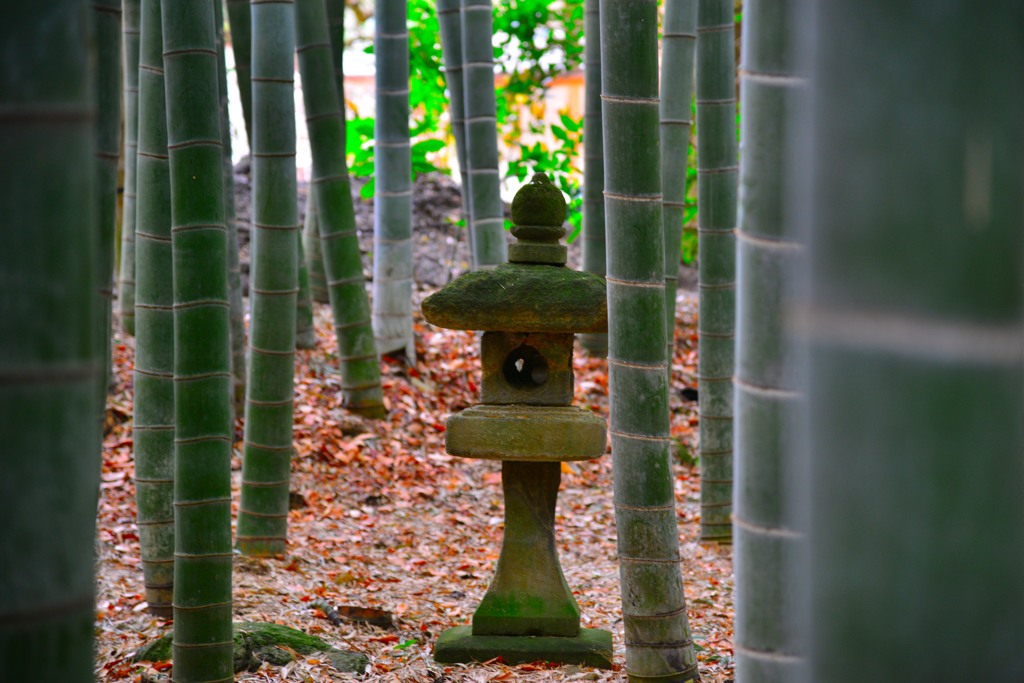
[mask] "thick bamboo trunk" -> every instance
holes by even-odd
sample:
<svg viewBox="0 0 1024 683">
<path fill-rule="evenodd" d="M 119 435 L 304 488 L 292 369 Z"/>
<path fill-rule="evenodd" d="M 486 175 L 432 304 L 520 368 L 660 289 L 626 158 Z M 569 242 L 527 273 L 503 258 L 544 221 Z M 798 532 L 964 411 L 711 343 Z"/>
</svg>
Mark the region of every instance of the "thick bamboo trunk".
<svg viewBox="0 0 1024 683">
<path fill-rule="evenodd" d="M 124 153 L 124 189 L 122 211 L 120 262 L 117 287 L 119 315 L 122 331 L 128 335 L 135 335 L 135 239 L 136 213 L 136 165 L 138 125 L 139 34 L 140 0 L 123 0 L 122 25 L 123 47 Z"/>
<path fill-rule="evenodd" d="M 601 112 L 601 72 L 600 5 L 599 0 L 584 0 L 585 29 L 584 62 L 585 66 L 583 202 L 582 223 L 582 266 L 584 271 L 604 276 L 606 270 L 606 239 L 605 234 L 603 130 Z M 578 335 L 582 345 L 592 355 L 602 357 L 608 354 L 608 341 L 606 333 L 588 333 Z"/>
<path fill-rule="evenodd" d="M 627 674 L 635 681 L 693 681 L 699 678 L 685 607 L 671 461 L 664 300 L 664 242 L 661 219 L 658 130 L 657 0 L 602 0 L 601 7 L 602 86 L 605 164 L 605 200 L 608 258 L 607 265 L 610 417 L 618 550 L 622 588 Z"/>
<path fill-rule="evenodd" d="M 382 355 L 402 350 L 409 363 L 415 364 L 415 347 L 412 325 L 412 219 L 411 154 L 409 136 L 409 38 L 406 26 L 406 0 L 376 0 L 374 51 L 377 62 L 376 72 L 375 163 L 376 177 L 375 192 L 372 322 L 378 350 Z"/>
<path fill-rule="evenodd" d="M 174 390 L 176 429 L 175 467 L 174 680 L 179 683 L 232 681 L 231 516 L 230 462 L 233 431 L 231 424 L 230 317 L 228 285 L 228 234 L 225 222 L 221 132 L 213 0 L 180 0 L 162 5 L 164 60 L 172 207 L 172 246 L 174 265 Z"/>
<path fill-rule="evenodd" d="M 121 0 L 98 0 L 92 4 L 94 36 L 97 46 L 96 76 L 94 85 L 97 102 L 97 116 L 96 123 L 97 145 L 95 156 L 97 166 L 98 226 L 99 232 L 97 286 L 100 302 L 101 324 L 97 331 L 97 339 L 103 361 L 104 375 L 109 378 L 111 370 L 111 329 L 113 302 L 113 286 L 121 128 L 121 66 L 121 49 L 122 27 Z M 107 393 L 108 382 L 102 382 L 99 389 L 104 398 Z"/>
<path fill-rule="evenodd" d="M 784 309 L 804 259 L 803 245 L 785 200 L 793 195 L 785 161 L 789 136 L 805 99 L 806 79 L 799 74 L 795 63 L 798 19 L 807 12 L 804 0 L 748 0 L 744 7 L 741 81 L 743 154 L 740 171 L 740 222 L 737 232 L 737 330 L 734 523 L 736 612 L 735 629 L 737 680 L 743 683 L 765 683 L 798 680 L 805 645 L 796 634 L 797 596 L 793 579 L 805 537 L 792 508 L 786 505 L 801 478 L 793 453 L 798 444 L 794 433 L 803 397 Z"/>
<path fill-rule="evenodd" d="M 456 151 L 461 183 L 462 213 L 471 255 L 474 254 L 471 210 L 469 196 L 470 184 L 466 156 L 466 133 L 463 66 L 461 0 L 437 0 L 437 12 L 446 86 L 449 92 L 449 115 Z"/>
<path fill-rule="evenodd" d="M 500 176 L 498 165 L 495 88 L 494 84 L 492 6 L 491 0 L 461 0 L 461 11 L 464 102 L 466 149 L 466 163 L 469 180 L 470 228 L 472 232 L 473 264 L 474 269 L 497 266 L 507 260 L 507 247 L 504 226 L 503 204 L 500 193 Z"/>
<path fill-rule="evenodd" d="M 136 305 L 136 343 L 133 423 L 137 516 L 146 600 L 151 613 L 166 618 L 172 615 L 174 564 L 174 451 L 175 445 L 173 276 L 170 185 L 160 0 L 142 0 L 139 80 L 136 249 L 137 274 Z"/>
<path fill-rule="evenodd" d="M 297 210 L 295 154 L 294 69 L 295 35 L 294 6 L 291 0 L 252 3 L 253 35 L 253 141 L 252 150 L 253 188 L 253 268 L 252 272 L 249 375 L 245 420 L 245 444 L 236 545 L 243 554 L 262 556 L 283 554 L 286 550 L 292 435 L 294 362 L 299 228 Z"/>
<path fill-rule="evenodd" d="M 246 360 L 245 313 L 242 294 L 240 264 L 240 255 L 235 204 L 234 170 L 232 161 L 227 78 L 225 56 L 225 44 L 223 6 L 219 0 L 215 0 L 217 52 L 218 84 L 223 151 L 223 175 L 225 218 L 228 231 L 228 276 L 231 325 L 231 367 L 233 379 L 233 406 L 235 416 L 244 414 L 244 402 L 246 382 Z"/>
<path fill-rule="evenodd" d="M 816 37 L 810 151 L 792 170 L 811 180 L 808 303 L 800 318 L 808 347 L 808 462 L 810 470 L 810 635 L 810 680 L 846 683 L 868 677 L 879 682 L 1024 681 L 1024 268 L 1024 164 L 1024 90 L 1018 86 L 1024 63 L 1024 8 L 1017 2 L 835 0 L 819 3 L 811 34 Z"/>
<path fill-rule="evenodd" d="M 661 178 L 663 190 L 662 216 L 665 239 L 665 290 L 667 333 L 667 356 L 671 365 L 675 347 L 674 340 L 676 300 L 686 192 L 687 162 L 692 122 L 691 103 L 693 99 L 697 12 L 697 0 L 666 0 L 663 24 L 660 103 Z"/>
<path fill-rule="evenodd" d="M 733 386 L 735 326 L 735 237 L 737 181 L 734 8 L 733 0 L 698 0 L 697 74 L 696 79 L 698 157 L 699 301 L 699 379 L 701 494 L 701 538 L 707 541 L 730 542 L 732 537 L 731 510 L 733 475 Z"/>
<path fill-rule="evenodd" d="M 380 417 L 385 414 L 380 378 L 380 371 L 370 318 L 370 310 L 359 251 L 348 170 L 344 155 L 345 143 L 344 117 L 334 79 L 325 8 L 322 0 L 298 0 L 296 4 L 296 38 L 310 141 L 313 155 L 313 183 L 324 264 L 339 350 L 342 381 L 343 404 L 351 410 L 369 416 Z"/>
<path fill-rule="evenodd" d="M 252 141 L 252 100 L 251 67 L 252 53 L 251 44 L 252 38 L 250 0 L 225 0 L 226 4 L 235 71 L 245 126 L 246 137 L 251 149 Z"/>
<path fill-rule="evenodd" d="M 334 82 L 336 86 L 343 115 L 346 108 L 344 72 L 345 34 L 345 18 L 346 0 L 325 0 L 325 6 L 327 15 L 327 28 L 333 67 Z"/>
<path fill-rule="evenodd" d="M 5 470 L 0 482 L 0 587 L 0 681 L 93 682 L 95 520 L 99 468 L 95 457 L 100 447 L 99 399 L 102 365 L 97 347 L 96 261 L 95 104 L 88 67 L 92 62 L 89 5 L 78 0 L 56 0 L 50 3 L 4 3 L 0 9 L 0 43 L 9 56 L 0 75 L 4 104 L 0 118 L 0 165 L 5 171 L 0 200 L 5 222 L 0 238 L 0 431 L 4 436 L 2 456 Z"/>
</svg>

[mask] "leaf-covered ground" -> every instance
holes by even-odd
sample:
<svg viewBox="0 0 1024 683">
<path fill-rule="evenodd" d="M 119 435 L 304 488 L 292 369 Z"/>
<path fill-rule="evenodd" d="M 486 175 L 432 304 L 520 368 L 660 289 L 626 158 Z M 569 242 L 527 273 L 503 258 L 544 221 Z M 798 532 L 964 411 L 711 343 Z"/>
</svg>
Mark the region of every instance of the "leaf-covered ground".
<svg viewBox="0 0 1024 683">
<path fill-rule="evenodd" d="M 542 664 L 507 666 L 500 661 L 467 665 L 438 665 L 432 661 L 432 646 L 441 630 L 468 622 L 489 581 L 500 546 L 503 523 L 499 463 L 450 457 L 444 453 L 444 424 L 448 415 L 477 401 L 480 355 L 476 335 L 417 324 L 419 360 L 414 370 L 389 360 L 381 364 L 390 419 L 378 422 L 359 421 L 341 408 L 335 346 L 327 307 L 317 306 L 318 349 L 297 353 L 294 455 L 288 556 L 265 560 L 235 559 L 235 620 L 277 622 L 312 633 L 341 648 L 366 653 L 372 663 L 366 681 L 617 681 L 626 679 L 612 499 L 611 457 L 564 465 L 556 532 L 564 573 L 580 604 L 584 625 L 612 630 L 615 644 L 615 671 Z M 132 654 L 142 644 L 167 631 L 170 623 L 148 615 L 144 601 L 135 513 L 131 432 L 133 339 L 115 339 L 115 384 L 108 413 L 98 528 L 97 677 L 104 681 L 152 681 L 166 676 L 168 664 L 132 663 Z M 682 563 L 690 620 L 705 682 L 732 681 L 732 549 L 699 544 L 699 469 L 680 462 L 675 469 Z M 673 371 L 672 432 L 685 452 L 695 451 L 697 405 L 680 398 L 679 388 L 695 385 L 696 344 L 693 297 L 681 295 Z M 264 665 L 258 672 L 239 674 L 238 681 L 329 681 L 354 679 L 313 658 L 303 658 L 283 667 Z M 589 358 L 576 350 L 576 403 L 607 415 L 606 362 Z M 395 628 L 388 629 L 347 621 L 335 626 L 310 604 L 320 598 L 331 604 L 382 609 L 394 614 Z M 236 507 L 240 474 L 241 428 L 237 425 L 233 472 Z"/>
</svg>

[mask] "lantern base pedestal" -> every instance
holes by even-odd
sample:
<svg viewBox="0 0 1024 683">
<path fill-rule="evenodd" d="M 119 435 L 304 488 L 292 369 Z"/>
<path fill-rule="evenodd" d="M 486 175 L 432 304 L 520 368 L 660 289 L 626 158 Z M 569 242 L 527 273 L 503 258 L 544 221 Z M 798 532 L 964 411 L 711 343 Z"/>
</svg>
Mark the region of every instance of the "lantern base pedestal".
<svg viewBox="0 0 1024 683">
<path fill-rule="evenodd" d="M 471 626 L 460 626 L 443 631 L 434 647 L 434 660 L 439 663 L 485 662 L 499 656 L 508 664 L 527 663 L 537 661 L 547 661 L 565 664 L 577 664 L 599 668 L 608 669 L 612 668 L 612 636 L 610 632 L 598 629 L 583 628 L 577 637 L 473 635 Z"/>
</svg>

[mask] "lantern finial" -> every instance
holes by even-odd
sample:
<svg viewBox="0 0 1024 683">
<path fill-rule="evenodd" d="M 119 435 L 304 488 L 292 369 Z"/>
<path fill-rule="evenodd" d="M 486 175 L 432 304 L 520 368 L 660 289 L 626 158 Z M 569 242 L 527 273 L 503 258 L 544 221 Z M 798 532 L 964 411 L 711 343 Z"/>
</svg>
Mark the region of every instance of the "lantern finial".
<svg viewBox="0 0 1024 683">
<path fill-rule="evenodd" d="M 539 172 L 517 192 L 512 203 L 511 212 L 514 225 L 511 231 L 518 241 L 509 247 L 509 261 L 513 263 L 525 263 L 565 265 L 567 257 L 567 248 L 559 242 L 565 234 L 564 222 L 567 214 L 567 206 L 561 191 L 554 185 L 546 174 Z"/>
</svg>

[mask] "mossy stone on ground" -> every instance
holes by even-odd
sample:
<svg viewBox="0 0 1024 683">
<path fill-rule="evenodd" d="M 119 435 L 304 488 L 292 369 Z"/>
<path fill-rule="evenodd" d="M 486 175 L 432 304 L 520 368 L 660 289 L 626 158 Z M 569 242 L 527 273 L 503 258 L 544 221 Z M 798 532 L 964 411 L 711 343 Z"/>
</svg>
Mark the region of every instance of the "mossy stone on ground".
<svg viewBox="0 0 1024 683">
<path fill-rule="evenodd" d="M 475 661 L 484 662 L 499 656 L 508 664 L 548 661 L 566 664 L 579 664 L 606 669 L 612 668 L 612 637 L 610 632 L 597 629 L 582 628 L 578 637 L 541 636 L 537 637 L 484 635 L 475 637 L 470 626 L 460 626 L 442 632 L 435 646 L 435 661 L 442 663 L 470 662 Z"/>
<path fill-rule="evenodd" d="M 284 646 L 302 655 L 321 653 L 338 671 L 357 674 L 364 673 L 369 662 L 368 658 L 360 653 L 342 651 L 321 639 L 298 630 L 272 623 L 240 622 L 233 625 L 234 651 L 234 672 L 256 671 L 264 662 L 280 666 L 292 661 L 293 656 Z M 172 658 L 172 631 L 140 648 L 134 657 L 134 661 L 166 661 Z"/>
</svg>

